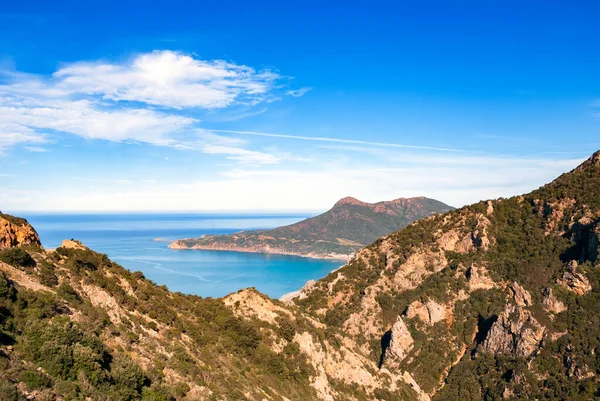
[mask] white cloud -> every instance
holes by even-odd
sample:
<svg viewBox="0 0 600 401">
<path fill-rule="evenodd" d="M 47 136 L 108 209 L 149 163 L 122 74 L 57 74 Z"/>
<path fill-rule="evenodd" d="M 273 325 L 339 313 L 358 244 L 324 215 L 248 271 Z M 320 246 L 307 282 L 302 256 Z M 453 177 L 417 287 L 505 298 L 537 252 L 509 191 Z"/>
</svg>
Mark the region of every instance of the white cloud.
<svg viewBox="0 0 600 401">
<path fill-rule="evenodd" d="M 305 95 L 308 92 L 314 88 L 311 87 L 304 87 L 297 90 L 290 90 L 286 92 L 286 94 L 295 97 L 301 97 Z"/>
<path fill-rule="evenodd" d="M 28 127 L 5 120 L 0 116 L 0 153 L 7 149 L 17 145 L 29 143 L 36 143 L 38 144 L 47 142 L 47 139 L 45 135 L 36 133 L 34 130 Z"/>
<path fill-rule="evenodd" d="M 161 145 L 168 145 L 172 143 L 171 135 L 192 124 L 197 120 L 190 118 L 167 114 L 145 109 L 123 109 L 103 110 L 93 103 L 87 100 L 68 101 L 28 98 L 15 102 L 5 99 L 0 99 L 0 130 L 4 131 L 1 126 L 6 124 L 28 130 L 32 136 L 39 135 L 34 133 L 34 129 L 41 130 L 53 130 L 65 132 L 91 139 L 103 139 L 117 141 L 132 140 Z M 27 103 L 20 107 L 18 103 Z"/>
<path fill-rule="evenodd" d="M 60 69 L 53 75 L 54 81 L 51 90 L 64 94 L 78 94 L 97 95 L 115 101 L 133 101 L 173 108 L 183 108 L 196 107 L 210 109 L 227 107 L 234 103 L 255 104 L 268 99 L 269 95 L 275 83 L 280 77 L 277 73 L 270 70 L 257 71 L 250 67 L 227 62 L 221 60 L 207 61 L 196 59 L 186 54 L 170 51 L 156 51 L 151 53 L 139 55 L 128 62 L 119 64 L 103 62 L 87 63 L 75 63 Z"/>
<path fill-rule="evenodd" d="M 16 145 L 43 143 L 49 131 L 65 132 L 86 138 L 177 147 L 183 149 L 189 148 L 190 134 L 195 132 L 199 121 L 193 110 L 213 110 L 240 104 L 246 115 L 252 115 L 252 105 L 273 100 L 277 81 L 281 78 L 277 73 L 267 69 L 258 71 L 250 67 L 219 60 L 209 61 L 201 60 L 185 54 L 171 51 L 157 51 L 139 55 L 125 62 L 79 62 L 63 66 L 50 77 L 5 70 L 0 72 L 5 81 L 0 87 L 0 149 L 6 149 Z M 253 160 L 270 161 L 262 152 L 240 148 L 239 141 L 234 144 L 205 138 L 203 142 L 209 146 L 195 148 L 206 153 L 231 155 L 231 159 L 246 162 Z M 237 149 L 215 148 L 211 145 L 233 147 Z"/>
</svg>

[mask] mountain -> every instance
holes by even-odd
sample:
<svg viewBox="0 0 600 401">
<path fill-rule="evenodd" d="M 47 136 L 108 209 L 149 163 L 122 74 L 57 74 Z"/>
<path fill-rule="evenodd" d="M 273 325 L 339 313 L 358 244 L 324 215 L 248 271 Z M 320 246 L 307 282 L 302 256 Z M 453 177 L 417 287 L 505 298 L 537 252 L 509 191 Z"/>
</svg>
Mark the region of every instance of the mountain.
<svg viewBox="0 0 600 401">
<path fill-rule="evenodd" d="M 172 293 L 73 240 L 50 252 L 34 241 L 0 245 L 0 374 L 0 400 L 34 399 L 153 400 L 399 400 L 591 400 L 600 398 L 600 151 L 574 170 L 527 195 L 481 202 L 441 215 L 430 216 L 382 238 L 358 252 L 348 264 L 302 291 L 288 303 L 273 300 L 249 288 L 217 300 Z M 12 219 L 0 216 L 0 239 L 6 230 L 18 230 Z M 35 231 L 22 221 L 19 230 Z"/>
<path fill-rule="evenodd" d="M 337 202 L 330 211 L 294 224 L 269 230 L 248 231 L 224 235 L 206 235 L 200 238 L 190 238 L 174 241 L 169 247 L 173 249 L 227 250 L 249 252 L 287 254 L 316 257 L 328 257 L 346 259 L 357 250 L 385 235 L 405 227 L 413 221 L 439 213 L 447 212 L 453 208 L 439 201 L 422 197 L 400 199 L 369 204 L 350 197 L 346 197 Z"/>
</svg>

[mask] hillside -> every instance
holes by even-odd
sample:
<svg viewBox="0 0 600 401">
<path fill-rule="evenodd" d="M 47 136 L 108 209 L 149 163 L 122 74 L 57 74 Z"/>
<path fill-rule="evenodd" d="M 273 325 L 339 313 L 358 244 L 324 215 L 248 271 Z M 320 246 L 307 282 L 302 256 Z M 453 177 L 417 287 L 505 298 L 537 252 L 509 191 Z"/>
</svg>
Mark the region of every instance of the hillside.
<svg viewBox="0 0 600 401">
<path fill-rule="evenodd" d="M 600 280 L 600 151 L 573 171 L 527 195 L 483 202 L 420 220 L 361 249 L 347 265 L 307 288 L 285 305 L 248 288 L 218 300 L 169 292 L 144 278 L 142 274 L 130 272 L 73 240 L 53 251 L 45 251 L 33 237 L 13 234 L 35 231 L 21 220 L 0 214 L 0 239 L 8 229 L 17 240 L 0 245 L 0 348 L 0 400 L 32 399 L 155 400 L 389 400 L 600 400 Z"/>
<path fill-rule="evenodd" d="M 66 240 L 57 250 L 47 251 L 41 247 L 35 231 L 25 220 L 0 214 L 0 238 L 5 235 L 16 239 L 8 243 L 0 243 L 0 400 L 84 400 L 105 401 L 150 400 L 158 401 L 177 400 L 333 400 L 329 394 L 339 394 L 348 399 L 367 401 L 376 393 L 388 400 L 399 394 L 415 400 L 416 394 L 400 375 L 384 370 L 380 371 L 351 341 L 339 342 L 336 329 L 330 329 L 294 307 L 288 307 L 249 288 L 220 299 L 203 298 L 171 292 L 149 281 L 139 272 L 131 272 L 74 240 Z M 33 237 L 20 234 L 31 233 Z"/>
<path fill-rule="evenodd" d="M 405 227 L 413 221 L 439 213 L 447 212 L 453 208 L 441 202 L 423 197 L 399 199 L 369 204 L 350 197 L 346 197 L 337 202 L 330 210 L 322 214 L 294 224 L 269 230 L 248 231 L 224 235 L 206 235 L 200 238 L 190 238 L 174 241 L 169 247 L 173 249 L 227 250 L 249 252 L 287 254 L 317 257 L 329 257 L 346 259 L 356 251 L 383 236 Z"/>
<path fill-rule="evenodd" d="M 499 399 L 580 400 L 599 399 L 600 345 L 600 273 L 598 266 L 600 227 L 600 155 L 600 151 L 580 166 L 528 195 L 479 203 L 421 221 L 381 239 L 359 252 L 349 264 L 302 292 L 296 302 L 303 310 L 351 337 L 389 370 L 407 371 L 425 393 L 435 400 L 495 400 Z"/>
</svg>

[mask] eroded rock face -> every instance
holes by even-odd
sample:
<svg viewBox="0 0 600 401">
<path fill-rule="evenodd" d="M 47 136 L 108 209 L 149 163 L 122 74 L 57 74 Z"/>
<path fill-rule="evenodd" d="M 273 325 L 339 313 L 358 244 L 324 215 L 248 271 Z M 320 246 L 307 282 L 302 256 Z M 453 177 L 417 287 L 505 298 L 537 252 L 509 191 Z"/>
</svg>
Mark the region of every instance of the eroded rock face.
<svg viewBox="0 0 600 401">
<path fill-rule="evenodd" d="M 521 285 L 516 282 L 514 282 L 510 288 L 512 294 L 515 302 L 517 306 L 532 306 L 532 298 L 529 292 L 524 289 Z"/>
<path fill-rule="evenodd" d="M 480 266 L 472 265 L 466 272 L 469 287 L 470 291 L 473 291 L 481 289 L 485 290 L 493 288 L 495 285 L 494 281 L 490 278 L 485 268 Z"/>
<path fill-rule="evenodd" d="M 522 307 L 508 304 L 498 317 L 497 321 L 493 324 L 482 345 L 483 350 L 491 353 L 525 357 L 533 354 L 539 349 L 546 333 L 546 329 L 536 321 L 528 310 Z"/>
<path fill-rule="evenodd" d="M 555 314 L 561 313 L 567 309 L 565 305 L 553 295 L 553 292 L 551 288 L 546 288 L 543 292 L 543 303 L 547 310 Z"/>
<path fill-rule="evenodd" d="M 427 310 L 429 314 L 429 324 L 433 325 L 438 322 L 442 321 L 446 319 L 446 310 L 445 306 L 438 303 L 432 300 L 428 300 L 426 303 Z"/>
<path fill-rule="evenodd" d="M 429 324 L 429 313 L 426 306 L 420 301 L 413 301 L 408 307 L 406 311 L 406 317 L 410 319 L 417 317 L 424 323 Z"/>
<path fill-rule="evenodd" d="M 573 292 L 579 295 L 583 295 L 588 292 L 592 289 L 591 285 L 589 281 L 585 275 L 577 272 L 577 262 L 571 261 L 568 266 L 568 270 L 563 274 L 562 278 L 558 279 L 557 283 L 568 290 Z"/>
<path fill-rule="evenodd" d="M 403 361 L 414 346 L 414 341 L 408 329 L 401 316 L 400 315 L 392 327 L 391 332 L 391 339 L 387 354 L 396 361 Z"/>
<path fill-rule="evenodd" d="M 22 224 L 17 224 L 4 217 L 0 216 L 0 249 L 3 248 L 27 245 L 41 245 L 41 243 L 38 235 L 31 225 L 25 222 Z"/>
</svg>

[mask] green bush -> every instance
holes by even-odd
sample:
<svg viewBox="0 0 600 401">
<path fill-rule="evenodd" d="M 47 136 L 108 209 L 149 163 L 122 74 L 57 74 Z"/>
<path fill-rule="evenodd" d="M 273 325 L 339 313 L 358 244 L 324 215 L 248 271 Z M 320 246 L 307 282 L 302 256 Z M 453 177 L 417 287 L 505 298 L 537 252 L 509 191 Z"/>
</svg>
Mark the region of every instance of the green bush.
<svg viewBox="0 0 600 401">
<path fill-rule="evenodd" d="M 3 378 L 0 381 L 0 400 L 5 401 L 15 401 L 19 400 L 18 392 L 14 384 L 10 383 Z"/>
<path fill-rule="evenodd" d="M 292 341 L 296 333 L 296 328 L 294 322 L 292 322 L 290 318 L 286 317 L 278 317 L 277 320 L 279 327 L 278 334 L 288 342 Z"/>
<path fill-rule="evenodd" d="M 58 288 L 57 293 L 58 295 L 68 302 L 72 303 L 77 304 L 81 303 L 82 301 L 79 295 L 67 282 L 63 282 Z"/>
<path fill-rule="evenodd" d="M 30 390 L 40 390 L 48 388 L 52 385 L 52 380 L 41 372 L 32 370 L 25 370 L 20 373 L 19 377 L 19 381 L 24 382 Z"/>
<path fill-rule="evenodd" d="M 10 299 L 14 298 L 14 297 L 16 293 L 15 289 L 11 282 L 1 270 L 0 272 L 0 298 L 6 298 Z"/>
<path fill-rule="evenodd" d="M 55 287 L 58 283 L 58 279 L 51 264 L 44 260 L 40 267 L 40 271 L 39 275 L 41 284 L 51 287 Z"/>
<path fill-rule="evenodd" d="M 16 267 L 30 267 L 35 266 L 36 262 L 35 261 L 28 252 L 21 248 L 17 247 L 7 248 L 1 251 L 0 252 L 0 261 Z"/>
</svg>

